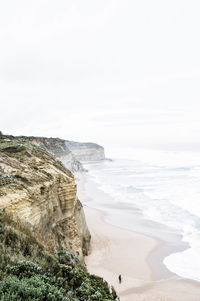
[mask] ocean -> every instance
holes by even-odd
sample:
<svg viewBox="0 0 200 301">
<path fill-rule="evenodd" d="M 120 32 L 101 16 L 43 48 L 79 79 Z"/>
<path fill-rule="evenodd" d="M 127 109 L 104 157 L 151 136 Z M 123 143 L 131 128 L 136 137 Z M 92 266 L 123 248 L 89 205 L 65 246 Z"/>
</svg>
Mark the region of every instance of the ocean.
<svg viewBox="0 0 200 301">
<path fill-rule="evenodd" d="M 140 150 L 128 150 L 120 152 L 120 157 L 100 162 L 85 165 L 88 171 L 87 176 L 91 181 L 95 182 L 99 189 L 104 193 L 110 196 L 106 201 L 95 200 L 89 205 L 95 208 L 106 210 L 108 222 L 130 230 L 140 232 L 140 228 L 134 218 L 138 215 L 140 220 L 152 221 L 156 223 L 158 228 L 162 229 L 163 225 L 170 229 L 168 233 L 161 230 L 160 238 L 166 240 L 170 239 L 169 232 L 176 234 L 186 243 L 187 247 L 184 251 L 170 254 L 163 261 L 164 265 L 172 272 L 184 278 L 200 281 L 200 262 L 199 258 L 200 250 L 200 154 L 196 152 L 179 152 Z M 149 234 L 147 230 L 145 234 Z"/>
</svg>

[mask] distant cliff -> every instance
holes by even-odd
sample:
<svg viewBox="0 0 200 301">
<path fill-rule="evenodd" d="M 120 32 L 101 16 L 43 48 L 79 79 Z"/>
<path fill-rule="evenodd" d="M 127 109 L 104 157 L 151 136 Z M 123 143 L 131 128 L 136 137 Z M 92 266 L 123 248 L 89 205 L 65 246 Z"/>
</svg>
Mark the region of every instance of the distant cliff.
<svg viewBox="0 0 200 301">
<path fill-rule="evenodd" d="M 79 161 L 93 161 L 104 160 L 105 158 L 104 148 L 101 146 L 97 144 L 93 143 L 84 143 L 69 141 L 65 141 L 66 145 L 68 148 Z"/>
</svg>

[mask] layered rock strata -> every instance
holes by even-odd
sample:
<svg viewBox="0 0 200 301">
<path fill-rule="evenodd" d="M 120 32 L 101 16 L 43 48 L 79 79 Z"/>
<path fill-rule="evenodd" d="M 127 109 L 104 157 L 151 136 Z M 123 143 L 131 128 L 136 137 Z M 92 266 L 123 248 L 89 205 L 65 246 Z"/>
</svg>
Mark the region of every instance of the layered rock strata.
<svg viewBox="0 0 200 301">
<path fill-rule="evenodd" d="M 67 148 L 72 152 L 76 159 L 82 162 L 87 161 L 95 161 L 104 160 L 105 158 L 104 148 L 101 146 L 97 144 L 93 143 L 84 143 L 69 141 L 65 141 Z"/>
<path fill-rule="evenodd" d="M 5 210 L 20 222 L 29 226 L 38 241 L 45 245 L 46 249 L 52 252 L 55 252 L 60 249 L 64 249 L 69 251 L 82 260 L 84 255 L 88 254 L 90 239 L 90 235 L 86 223 L 82 205 L 77 197 L 77 192 L 75 180 L 73 174 L 62 165 L 63 164 L 50 154 L 33 144 L 17 140 L 8 141 L 8 139 L 1 139 L 0 144 L 0 177 L 5 185 L 0 186 L 0 209 Z M 13 180 L 5 183 L 5 177 Z"/>
</svg>

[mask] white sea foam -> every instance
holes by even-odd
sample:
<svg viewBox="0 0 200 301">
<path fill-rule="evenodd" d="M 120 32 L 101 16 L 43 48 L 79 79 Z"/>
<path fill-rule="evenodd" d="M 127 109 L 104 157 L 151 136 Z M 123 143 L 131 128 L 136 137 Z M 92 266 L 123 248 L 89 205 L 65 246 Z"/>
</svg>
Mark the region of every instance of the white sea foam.
<svg viewBox="0 0 200 301">
<path fill-rule="evenodd" d="M 186 153 L 150 151 L 141 151 L 137 152 L 130 150 L 125 153 L 135 160 L 121 160 L 117 159 L 111 162 L 107 161 L 100 163 L 88 165 L 89 174 L 98 185 L 101 190 L 112 196 L 111 201 L 120 204 L 124 211 L 128 208 L 130 215 L 130 206 L 136 207 L 142 211 L 144 218 L 161 223 L 174 228 L 178 233 L 183 235 L 183 240 L 189 243 L 190 248 L 182 252 L 171 255 L 164 259 L 164 264 L 172 271 L 183 277 L 200 281 L 200 263 L 199 259 L 200 249 L 200 157 L 198 153 Z M 131 230 L 131 219 L 129 215 L 129 225 L 126 223 Z M 98 208 L 102 205 L 98 203 Z"/>
</svg>

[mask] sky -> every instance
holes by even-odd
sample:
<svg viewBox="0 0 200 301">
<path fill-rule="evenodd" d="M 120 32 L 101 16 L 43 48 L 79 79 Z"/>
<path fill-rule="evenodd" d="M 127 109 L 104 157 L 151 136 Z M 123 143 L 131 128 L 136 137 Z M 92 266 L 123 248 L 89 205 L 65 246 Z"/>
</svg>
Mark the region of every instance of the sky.
<svg viewBox="0 0 200 301">
<path fill-rule="evenodd" d="M 63 138 L 71 140 L 97 142 L 108 148 L 157 148 L 174 150 L 179 149 L 200 151 L 200 26 L 200 2 L 196 0 L 135 0 L 84 0 L 58 0 L 54 1 L 40 0 L 8 0 L 0 2 L 0 128 L 5 134 L 24 135 L 32 135 Z"/>
</svg>

